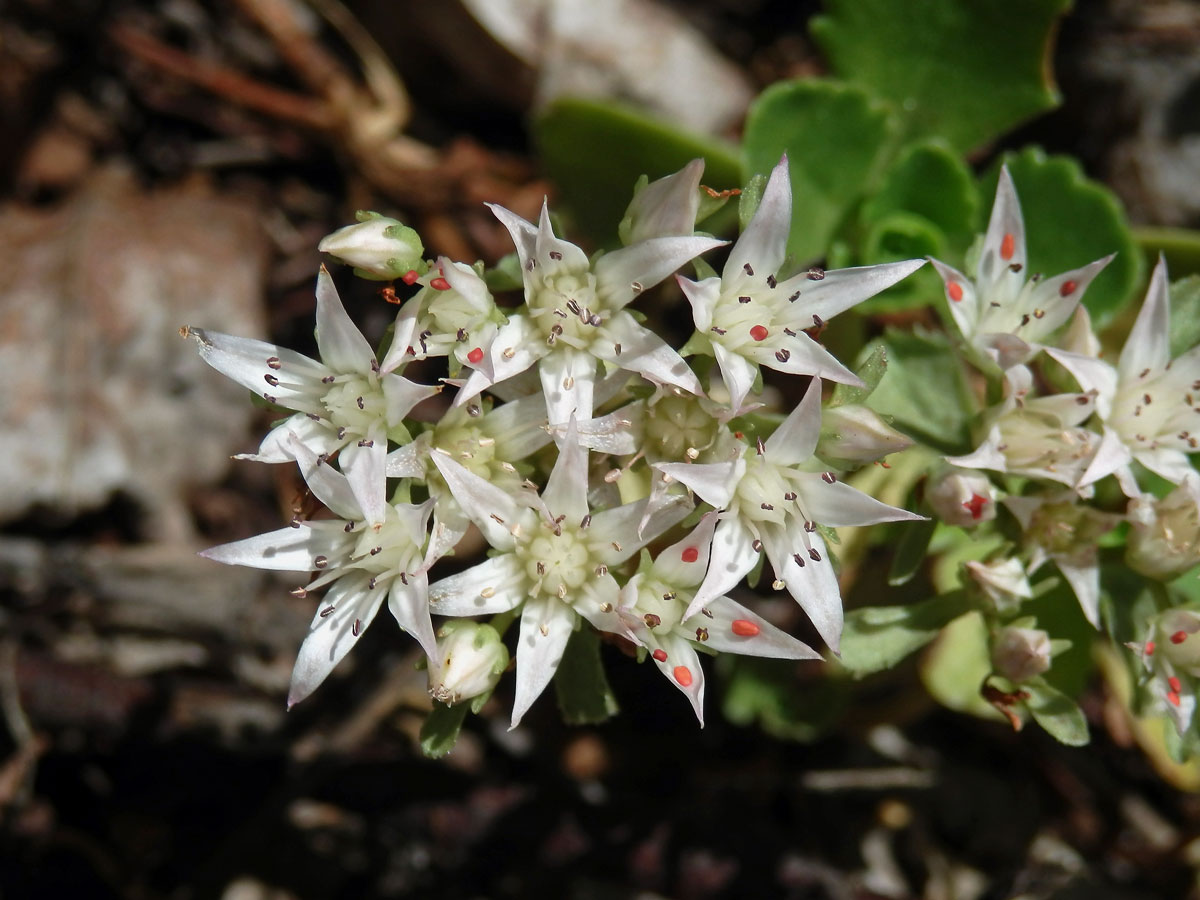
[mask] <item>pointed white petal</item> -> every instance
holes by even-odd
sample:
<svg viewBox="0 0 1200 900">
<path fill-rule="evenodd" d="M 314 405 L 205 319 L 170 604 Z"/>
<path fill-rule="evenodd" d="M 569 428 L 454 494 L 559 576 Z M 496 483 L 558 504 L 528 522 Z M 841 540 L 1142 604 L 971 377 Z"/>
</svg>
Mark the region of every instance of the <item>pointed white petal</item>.
<svg viewBox="0 0 1200 900">
<path fill-rule="evenodd" d="M 697 526 L 682 540 L 660 552 L 654 561 L 652 569 L 654 576 L 669 585 L 682 588 L 691 588 L 701 583 L 707 569 L 713 536 L 719 515 L 714 511 L 704 515 Z"/>
<path fill-rule="evenodd" d="M 502 550 L 511 550 L 515 544 L 510 529 L 518 520 L 520 508 L 513 498 L 503 490 L 471 472 L 451 458 L 447 453 L 438 449 L 432 449 L 430 456 L 462 510 L 479 528 L 492 547 Z"/>
<path fill-rule="evenodd" d="M 429 452 L 429 447 L 426 441 L 418 440 L 397 448 L 386 455 L 385 460 L 385 473 L 386 477 L 423 478 L 425 473 L 425 466 L 423 461 Z"/>
<path fill-rule="evenodd" d="M 568 598 L 575 611 L 585 618 L 596 630 L 625 638 L 635 644 L 641 644 L 640 640 L 620 614 L 621 591 L 613 575 L 605 574 L 585 583 Z"/>
<path fill-rule="evenodd" d="M 1095 409 L 1102 419 L 1107 419 L 1111 412 L 1113 399 L 1117 391 L 1118 373 L 1114 367 L 1100 359 L 1051 348 L 1046 348 L 1046 353 L 1066 368 L 1076 380 L 1084 392 L 1096 391 Z"/>
<path fill-rule="evenodd" d="M 506 324 L 500 327 L 488 351 L 494 376 L 494 382 L 480 369 L 474 370 L 455 398 L 454 405 L 462 405 L 493 384 L 512 378 L 528 369 L 550 351 L 540 334 L 525 315 L 517 313 L 510 316 Z"/>
<path fill-rule="evenodd" d="M 1161 447 L 1154 450 L 1134 450 L 1134 458 L 1149 470 L 1175 484 L 1181 483 L 1186 477 L 1195 471 L 1186 454 L 1178 449 Z"/>
<path fill-rule="evenodd" d="M 549 443 L 552 438 L 545 428 L 547 417 L 544 396 L 539 390 L 537 394 L 512 400 L 496 407 L 486 414 L 481 424 L 487 435 L 496 440 L 496 454 L 507 462 L 514 462 L 526 458 Z"/>
<path fill-rule="evenodd" d="M 577 419 L 591 419 L 593 414 L 593 393 L 597 360 L 591 353 L 565 346 L 561 346 L 541 359 L 538 372 L 543 386 L 549 424 L 566 424 L 573 413 Z"/>
<path fill-rule="evenodd" d="M 1095 455 L 1075 487 L 1081 488 L 1094 483 L 1109 475 L 1128 467 L 1134 456 L 1116 432 L 1104 425 L 1102 438 L 1097 448 Z M 1123 488 L 1128 485 L 1129 479 L 1119 479 Z"/>
<path fill-rule="evenodd" d="M 728 243 L 718 239 L 696 236 L 653 237 L 601 256 L 594 265 L 597 282 L 597 291 L 610 308 L 622 308 L 642 292 L 658 284 L 690 260 L 709 250 Z"/>
<path fill-rule="evenodd" d="M 607 547 L 593 545 L 593 552 L 607 564 L 615 566 L 637 553 L 641 548 L 687 516 L 693 507 L 683 495 L 672 495 L 666 502 L 659 505 L 650 516 L 646 516 L 646 509 L 649 501 L 645 499 L 592 514 L 589 529 L 593 540 L 603 542 Z M 645 519 L 643 530 L 638 532 L 638 524 Z"/>
<path fill-rule="evenodd" d="M 745 458 L 740 458 L 722 463 L 658 463 L 653 466 L 675 480 L 681 482 L 697 494 L 706 502 L 717 508 L 723 508 L 728 506 L 746 469 Z"/>
<path fill-rule="evenodd" d="M 790 374 L 814 376 L 857 387 L 865 386 L 860 378 L 801 330 L 795 336 L 771 342 L 767 345 L 760 344 L 747 347 L 744 354 L 752 363 Z M 788 352 L 785 360 L 776 355 L 781 348 Z M 721 346 L 714 343 L 714 348 Z"/>
<path fill-rule="evenodd" d="M 522 613 L 517 652 L 516 688 L 510 729 L 515 727 L 552 679 L 561 661 L 565 648 L 578 620 L 577 614 L 568 606 L 552 597 L 538 597 L 527 601 Z"/>
<path fill-rule="evenodd" d="M 552 276 L 560 273 L 586 271 L 589 267 L 587 256 L 582 249 L 572 243 L 557 237 L 554 233 L 548 210 L 548 206 L 544 199 L 539 218 L 536 240 L 537 265 L 541 270 L 541 277 Z"/>
<path fill-rule="evenodd" d="M 430 612 L 442 616 L 462 616 L 489 615 L 508 611 L 519 605 L 526 597 L 528 586 L 521 564 L 512 553 L 503 553 L 463 571 L 434 582 L 428 589 Z"/>
<path fill-rule="evenodd" d="M 821 428 L 821 404 L 822 384 L 820 378 L 813 378 L 800 402 L 764 444 L 764 453 L 772 463 L 780 465 L 794 465 L 809 460 L 815 451 Z"/>
<path fill-rule="evenodd" d="M 1077 307 L 1088 286 L 1116 255 L 1112 253 L 1085 266 L 1039 281 L 1030 293 L 1029 302 L 1035 312 L 1035 319 L 1023 333 L 1027 340 L 1034 342 L 1043 340 L 1067 321 Z M 1040 318 L 1036 317 L 1037 309 L 1044 313 Z"/>
<path fill-rule="evenodd" d="M 719 343 L 713 342 L 713 350 L 721 372 L 722 379 L 730 395 L 730 406 L 735 412 L 742 408 L 748 395 L 752 389 L 758 373 L 758 366 L 741 355 L 729 350 Z"/>
<path fill-rule="evenodd" d="M 683 624 L 685 628 L 700 626 L 707 628 L 708 638 L 705 645 L 718 651 L 761 657 L 789 659 L 822 659 L 821 654 L 774 626 L 757 614 L 727 597 L 719 597 L 708 603 L 705 608 L 712 617 L 694 617 Z"/>
<path fill-rule="evenodd" d="M 946 458 L 950 464 L 965 468 L 980 468 L 1003 472 L 1007 471 L 1007 460 L 999 448 L 1003 441 L 1001 433 L 998 427 L 993 427 L 989 432 L 987 439 L 973 452 L 963 456 Z"/>
<path fill-rule="evenodd" d="M 1122 381 L 1130 383 L 1145 369 L 1157 370 L 1165 367 L 1170 360 L 1169 337 L 1169 287 L 1165 260 L 1161 256 L 1153 272 L 1145 299 L 1136 321 L 1126 340 L 1118 365 Z"/>
<path fill-rule="evenodd" d="M 752 532 L 734 516 L 727 516 L 719 521 L 714 533 L 708 570 L 704 579 L 684 614 L 685 620 L 696 614 L 709 602 L 728 593 L 757 563 L 758 551 L 754 549 L 755 538 Z"/>
<path fill-rule="evenodd" d="M 522 271 L 526 271 L 529 261 L 535 258 L 536 248 L 537 228 L 533 224 L 505 208 L 496 204 L 488 203 L 488 207 L 509 232 L 516 247 Z"/>
<path fill-rule="evenodd" d="M 387 440 L 382 424 L 377 422 L 371 428 L 366 439 L 361 443 L 353 442 L 345 447 L 339 457 L 346 481 L 361 512 L 361 517 L 372 526 L 384 521 L 386 506 L 386 487 L 385 464 L 387 452 Z"/>
<path fill-rule="evenodd" d="M 578 423 L 579 443 L 592 450 L 620 456 L 636 453 L 640 446 L 646 413 L 644 402 L 640 401 L 624 406 L 610 414 Z M 557 438 L 564 431 L 563 426 L 554 426 L 554 432 Z"/>
<path fill-rule="evenodd" d="M 401 368 L 409 358 L 408 349 L 413 346 L 419 310 L 418 298 L 414 297 L 403 305 L 398 312 L 393 324 L 392 339 L 387 351 L 379 366 L 381 373 L 391 373 Z"/>
<path fill-rule="evenodd" d="M 428 656 L 436 658 L 437 646 L 430 615 L 430 607 L 427 590 L 428 586 L 427 577 L 424 572 L 406 574 L 407 585 L 398 578 L 393 578 L 388 596 L 389 609 L 398 624 L 415 638 Z"/>
<path fill-rule="evenodd" d="M 1053 557 L 1060 571 L 1073 590 L 1088 621 L 1096 628 L 1100 628 L 1099 601 L 1100 585 L 1098 564 L 1094 552 L 1070 559 L 1057 555 Z"/>
<path fill-rule="evenodd" d="M 636 194 L 626 211 L 626 217 L 632 221 L 628 243 L 632 244 L 647 239 L 666 236 L 691 235 L 694 230 L 700 199 L 699 186 L 705 163 L 703 159 L 694 159 L 678 172 L 652 181 Z"/>
<path fill-rule="evenodd" d="M 658 644 L 657 648 L 665 652 L 666 658 L 661 660 L 650 655 L 659 670 L 668 680 L 687 697 L 702 727 L 704 723 L 703 709 L 704 691 L 704 673 L 697 652 L 688 640 L 673 631 L 660 634 L 655 634 L 653 640 Z"/>
<path fill-rule="evenodd" d="M 375 361 L 373 350 L 345 311 L 330 274 L 322 264 L 318 276 L 316 294 L 316 339 L 323 363 L 337 373 L 368 372 Z"/>
<path fill-rule="evenodd" d="M 271 343 L 188 327 L 186 334 L 196 340 L 201 357 L 213 368 L 260 396 L 268 395 L 284 406 L 318 414 L 325 412 L 319 400 L 324 392 L 319 379 L 331 373 L 327 367 L 296 352 Z"/>
<path fill-rule="evenodd" d="M 942 279 L 946 289 L 945 294 L 949 311 L 961 335 L 968 340 L 975 334 L 979 312 L 978 301 L 973 281 L 958 270 L 935 259 L 930 259 L 931 263 Z"/>
<path fill-rule="evenodd" d="M 367 587 L 367 577 L 354 575 L 342 578 L 328 590 L 310 626 L 309 632 L 300 649 L 293 671 L 287 704 L 290 708 L 311 694 L 356 643 L 376 616 L 387 591 L 381 587 L 371 591 Z"/>
<path fill-rule="evenodd" d="M 764 547 L 779 580 L 784 581 L 788 591 L 808 616 L 822 638 L 835 653 L 839 652 L 843 620 L 843 611 L 840 589 L 823 540 L 817 532 L 806 535 L 816 558 L 808 550 L 797 532 L 803 526 L 797 526 L 790 535 L 781 528 L 766 528 L 761 535 Z"/>
<path fill-rule="evenodd" d="M 1023 281 L 1025 277 L 1026 255 L 1024 225 L 1015 187 L 1005 165 L 999 176 L 996 195 L 978 264 L 978 282 L 985 297 L 993 293 L 996 284 L 1005 278 Z M 1013 272 L 1010 266 L 1020 266 L 1019 272 Z"/>
<path fill-rule="evenodd" d="M 700 333 L 708 333 L 712 325 L 714 309 L 721 295 L 721 280 L 716 277 L 711 277 L 699 282 L 695 282 L 681 276 L 676 276 L 677 282 L 692 308 L 695 327 Z"/>
<path fill-rule="evenodd" d="M 639 373 L 652 383 L 675 385 L 695 395 L 703 395 L 703 387 L 684 359 L 658 335 L 638 324 L 629 313 L 622 311 L 615 314 L 602 328 L 604 339 L 592 343 L 592 354 L 620 368 Z M 618 344 L 621 349 L 620 353 L 615 352 Z"/>
<path fill-rule="evenodd" d="M 745 266 L 749 265 L 759 278 L 775 273 L 784 260 L 786 246 L 791 227 L 792 197 L 787 158 L 785 154 L 771 172 L 758 208 L 748 225 L 731 250 L 722 274 L 722 282 L 727 287 L 732 287 L 738 279 L 747 277 Z"/>
<path fill-rule="evenodd" d="M 385 399 L 387 424 L 392 426 L 400 423 L 418 403 L 441 392 L 439 386 L 419 384 L 395 374 L 388 373 L 382 376 L 381 382 Z"/>
<path fill-rule="evenodd" d="M 572 414 L 559 449 L 559 454 L 542 493 L 542 499 L 553 516 L 565 515 L 568 521 L 579 522 L 588 512 L 588 451 L 579 444 L 575 418 Z"/>
<path fill-rule="evenodd" d="M 778 290 L 789 293 L 799 289 L 801 295 L 790 308 L 805 318 L 800 327 L 812 327 L 814 315 L 825 321 L 892 286 L 923 266 L 926 259 L 911 259 L 897 262 L 825 271 L 823 279 L 816 281 L 809 280 L 806 274 L 797 275 L 780 284 Z"/>
<path fill-rule="evenodd" d="M 291 439 L 296 439 L 316 455 L 330 454 L 345 442 L 337 439 L 336 433 L 325 420 L 314 420 L 304 413 L 297 413 L 273 427 L 264 438 L 255 454 L 240 454 L 235 458 L 270 463 L 290 462 L 294 459 L 289 448 Z"/>
<path fill-rule="evenodd" d="M 921 521 L 926 517 L 885 504 L 840 481 L 830 484 L 825 482 L 821 476 L 811 473 L 799 473 L 793 484 L 799 488 L 800 502 L 811 520 L 830 527 L 858 526 L 897 521 Z"/>
<path fill-rule="evenodd" d="M 362 508 L 346 476 L 316 455 L 293 436 L 289 436 L 287 446 L 292 456 L 296 461 L 310 490 L 324 505 L 341 518 L 348 521 L 364 519 Z M 384 487 L 382 479 L 374 490 L 382 498 Z"/>
<path fill-rule="evenodd" d="M 276 571 L 312 572 L 315 568 L 314 561 L 318 556 L 328 556 L 335 543 L 331 535 L 327 535 L 313 529 L 307 524 L 299 523 L 297 527 L 289 527 L 203 550 L 198 555 L 224 564 L 245 566 Z"/>
</svg>

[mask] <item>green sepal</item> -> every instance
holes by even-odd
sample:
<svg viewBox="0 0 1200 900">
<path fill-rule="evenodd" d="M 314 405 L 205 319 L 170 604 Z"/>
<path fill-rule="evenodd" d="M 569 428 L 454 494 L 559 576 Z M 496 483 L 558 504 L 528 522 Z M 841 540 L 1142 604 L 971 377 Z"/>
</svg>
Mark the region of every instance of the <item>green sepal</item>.
<svg viewBox="0 0 1200 900">
<path fill-rule="evenodd" d="M 968 610 L 965 592 L 955 591 L 909 605 L 859 608 L 847 614 L 842 636 L 840 664 L 857 677 L 888 669 L 930 642 L 947 623 Z"/>
<path fill-rule="evenodd" d="M 419 742 L 422 753 L 429 758 L 435 759 L 443 757 L 452 750 L 457 740 L 469 709 L 467 704 L 461 703 L 451 707 L 434 700 L 433 706 L 421 727 L 419 734 Z"/>
<path fill-rule="evenodd" d="M 932 517 L 925 520 L 908 523 L 901 531 L 901 536 L 888 575 L 888 585 L 895 587 L 905 584 L 914 577 L 924 563 L 931 540 L 937 528 L 938 522 Z"/>
<path fill-rule="evenodd" d="M 1090 742 L 1089 729 L 1083 711 L 1075 701 L 1046 682 L 1041 676 L 1022 682 L 1019 687 L 1030 695 L 1025 704 L 1034 720 L 1049 734 L 1061 743 L 1070 746 L 1084 746 Z"/>
</svg>

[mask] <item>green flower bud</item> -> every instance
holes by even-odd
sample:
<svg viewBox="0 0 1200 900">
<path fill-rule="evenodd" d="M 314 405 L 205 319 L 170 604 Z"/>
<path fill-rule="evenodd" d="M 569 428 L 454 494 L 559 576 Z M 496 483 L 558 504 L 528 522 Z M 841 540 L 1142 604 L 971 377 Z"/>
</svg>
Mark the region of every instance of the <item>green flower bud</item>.
<svg viewBox="0 0 1200 900">
<path fill-rule="evenodd" d="M 371 212 L 359 212 L 359 223 L 341 228 L 321 240 L 319 250 L 330 254 L 342 262 L 355 267 L 355 273 L 361 277 L 376 280 L 392 280 L 401 277 L 410 271 L 422 271 L 424 267 L 422 256 L 424 251 L 422 242 L 416 231 L 396 220 Z"/>
</svg>

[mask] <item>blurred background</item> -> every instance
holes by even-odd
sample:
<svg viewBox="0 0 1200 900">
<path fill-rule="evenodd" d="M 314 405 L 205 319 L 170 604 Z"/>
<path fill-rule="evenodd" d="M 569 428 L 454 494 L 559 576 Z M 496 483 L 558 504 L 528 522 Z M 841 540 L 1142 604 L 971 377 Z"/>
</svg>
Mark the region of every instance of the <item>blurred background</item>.
<svg viewBox="0 0 1200 900">
<path fill-rule="evenodd" d="M 298 495 L 288 467 L 230 463 L 231 454 L 252 450 L 270 417 L 203 363 L 177 332 L 184 324 L 264 338 L 310 353 L 317 241 L 365 207 L 396 216 L 420 231 L 428 253 L 493 262 L 512 249 L 485 200 L 530 216 L 559 189 L 532 136 L 539 112 L 563 95 L 623 100 L 661 121 L 716 140 L 735 139 L 750 100 L 773 81 L 824 72 L 806 25 L 822 4 L 779 0 L 346 0 L 10 0 L 0 7 L 0 490 L 0 896 L 7 898 L 336 898 L 435 897 L 1158 898 L 1198 896 L 1200 801 L 1140 753 L 1099 687 L 1085 698 L 1094 744 L 1070 751 L 1033 728 L 1024 733 L 938 710 L 907 666 L 859 689 L 851 715 L 782 735 L 724 721 L 716 682 L 703 732 L 672 689 L 629 664 L 608 667 L 624 711 L 603 727 L 566 728 L 547 699 L 511 734 L 505 716 L 473 718 L 451 757 L 425 761 L 414 741 L 429 702 L 411 643 L 386 621 L 313 697 L 286 714 L 286 685 L 313 603 L 288 596 L 293 580 L 203 561 L 196 550 L 281 526 Z M 1200 227 L 1200 6 L 1189 0 L 1081 0 L 1062 20 L 1052 63 L 1065 102 L 974 160 L 1029 143 L 1072 155 L 1121 197 L 1134 224 Z M 335 272 L 353 317 L 374 340 L 395 313 L 370 287 Z M 821 666 L 796 668 L 794 690 L 821 720 Z"/>
</svg>

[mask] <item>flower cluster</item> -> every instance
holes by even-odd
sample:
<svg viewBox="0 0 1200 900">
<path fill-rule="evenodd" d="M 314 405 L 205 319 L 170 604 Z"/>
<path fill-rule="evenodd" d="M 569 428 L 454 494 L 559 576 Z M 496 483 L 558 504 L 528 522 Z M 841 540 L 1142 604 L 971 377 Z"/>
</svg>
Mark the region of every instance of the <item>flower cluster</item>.
<svg viewBox="0 0 1200 900">
<path fill-rule="evenodd" d="M 924 263 L 918 260 L 831 271 L 789 266 L 784 250 L 793 220 L 787 158 L 772 171 L 754 217 L 727 253 L 721 274 L 692 281 L 678 270 L 726 243 L 696 230 L 702 162 L 641 188 L 622 223 L 623 248 L 592 256 L 556 234 L 546 205 L 535 224 L 497 205 L 491 208 L 513 240 L 523 282 L 519 304 L 498 306 L 481 265 L 426 258 L 415 231 L 372 213 L 330 236 L 320 246 L 367 278 L 394 280 L 404 299 L 385 347 L 376 353 L 348 316 L 324 267 L 317 278 L 316 333 L 319 361 L 268 343 L 188 328 L 205 360 L 285 413 L 250 459 L 295 463 L 324 511 L 273 532 L 213 548 L 203 554 L 219 562 L 314 573 L 300 596 L 325 588 L 295 667 L 289 704 L 310 695 L 361 636 L 384 603 L 428 658 L 431 695 L 443 705 L 482 700 L 496 687 L 515 647 L 514 727 L 555 677 L 577 631 L 587 628 L 634 648 L 686 696 L 703 723 L 704 677 L 698 654 L 724 652 L 792 659 L 820 658 L 816 652 L 730 596 L 766 556 L 775 589 L 794 596 L 830 648 L 837 649 L 842 629 L 842 599 L 826 540 L 834 527 L 920 518 L 867 496 L 842 480 L 843 474 L 909 443 L 865 405 L 842 404 L 822 423 L 822 380 L 861 386 L 859 378 L 818 343 L 819 329 L 835 315 L 901 280 Z M 680 351 L 656 332 L 641 299 L 664 280 L 687 296 L 697 332 Z M 766 408 L 759 375 L 762 367 L 809 380 L 799 404 L 787 416 Z M 489 558 L 449 575 L 437 570 L 473 524 L 491 547 Z M 445 357 L 447 378 L 423 385 L 402 374 L 409 362 Z M 519 618 L 518 634 L 504 642 L 505 628 Z M 698 365 L 696 354 L 715 357 L 716 366 Z"/>
</svg>

